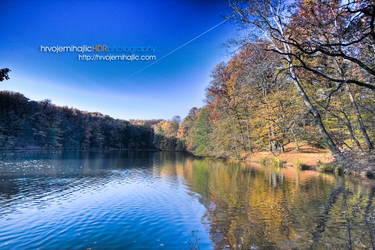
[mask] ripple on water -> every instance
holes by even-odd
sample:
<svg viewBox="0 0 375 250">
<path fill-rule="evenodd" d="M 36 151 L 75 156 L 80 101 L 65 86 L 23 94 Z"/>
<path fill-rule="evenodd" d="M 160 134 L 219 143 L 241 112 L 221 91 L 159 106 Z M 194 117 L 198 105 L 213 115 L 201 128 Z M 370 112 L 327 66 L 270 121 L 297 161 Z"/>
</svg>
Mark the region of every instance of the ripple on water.
<svg viewBox="0 0 375 250">
<path fill-rule="evenodd" d="M 175 179 L 164 179 L 154 175 L 150 169 L 133 169 L 111 170 L 104 172 L 101 177 L 94 174 L 73 176 L 65 171 L 59 172 L 50 167 L 45 167 L 46 162 L 32 161 L 19 162 L 14 169 L 3 172 L 10 186 L 14 186 L 15 192 L 1 200 L 0 222 L 6 222 L 0 230 L 0 247 L 9 246 L 20 248 L 37 247 L 45 248 L 66 247 L 80 248 L 89 246 L 134 247 L 140 244 L 144 244 L 155 248 L 177 246 L 181 241 L 188 242 L 181 236 L 183 231 L 190 227 L 194 229 L 199 226 L 200 214 L 191 215 L 189 207 L 198 206 L 202 215 L 205 208 L 186 194 L 185 186 L 179 189 L 180 183 L 176 183 Z M 41 170 L 49 169 L 53 175 L 43 173 L 39 176 Z M 2 164 L 2 168 L 11 168 L 12 164 Z M 176 197 L 182 199 L 180 205 L 175 202 Z"/>
<path fill-rule="evenodd" d="M 106 249 L 110 248 L 133 249 L 141 246 L 147 249 L 186 249 L 199 245 L 200 249 L 223 248 L 241 249 L 272 248 L 305 248 L 322 246 L 329 248 L 348 247 L 348 224 L 351 229 L 353 248 L 370 247 L 368 228 L 374 228 L 372 221 L 366 224 L 364 214 L 371 218 L 375 206 L 370 202 L 367 206 L 372 188 L 353 182 L 345 181 L 345 190 L 341 179 L 302 172 L 295 174 L 290 170 L 277 172 L 268 168 L 244 168 L 233 165 L 228 166 L 218 161 L 200 160 L 161 154 L 130 155 L 111 152 L 96 155 L 83 153 L 46 155 L 42 157 L 22 155 L 18 160 L 15 153 L 9 159 L 3 156 L 0 166 L 0 249 L 17 248 L 94 248 Z"/>
</svg>

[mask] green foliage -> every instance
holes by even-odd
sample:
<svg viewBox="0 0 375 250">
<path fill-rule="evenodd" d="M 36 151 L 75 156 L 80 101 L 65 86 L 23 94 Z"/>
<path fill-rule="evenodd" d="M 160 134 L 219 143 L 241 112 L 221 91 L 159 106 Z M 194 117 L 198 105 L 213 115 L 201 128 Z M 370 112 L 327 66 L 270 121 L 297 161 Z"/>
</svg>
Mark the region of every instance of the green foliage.
<svg viewBox="0 0 375 250">
<path fill-rule="evenodd" d="M 343 168 L 341 167 L 335 167 L 335 174 L 340 175 L 342 175 L 344 172 Z"/>
<path fill-rule="evenodd" d="M 210 155 L 212 147 L 211 146 L 210 135 L 211 137 L 211 128 L 208 114 L 206 110 L 207 109 L 201 109 L 198 115 L 196 122 L 195 122 L 192 130 L 193 148 L 193 153 L 197 155 L 203 156 L 207 156 Z"/>
<path fill-rule="evenodd" d="M 334 165 L 335 164 L 329 163 L 323 163 L 319 161 L 318 162 L 318 170 L 321 172 L 330 173 L 334 173 L 338 175 L 342 175 L 344 172 L 342 167 Z"/>
<path fill-rule="evenodd" d="M 276 157 L 272 158 L 271 157 L 270 161 L 269 161 L 272 166 L 281 168 L 285 166 L 284 165 L 283 161 Z"/>
<path fill-rule="evenodd" d="M 284 162 L 280 159 L 277 157 L 270 158 L 264 157 L 260 159 L 260 162 L 261 166 L 268 166 L 276 168 L 283 168 L 284 166 Z"/>
<path fill-rule="evenodd" d="M 260 160 L 261 167 L 262 166 L 266 166 L 268 161 L 267 157 L 262 157 Z"/>
<path fill-rule="evenodd" d="M 334 173 L 336 168 L 333 164 L 329 163 L 323 163 L 319 161 L 318 162 L 318 168 L 320 172 L 330 173 Z"/>
</svg>

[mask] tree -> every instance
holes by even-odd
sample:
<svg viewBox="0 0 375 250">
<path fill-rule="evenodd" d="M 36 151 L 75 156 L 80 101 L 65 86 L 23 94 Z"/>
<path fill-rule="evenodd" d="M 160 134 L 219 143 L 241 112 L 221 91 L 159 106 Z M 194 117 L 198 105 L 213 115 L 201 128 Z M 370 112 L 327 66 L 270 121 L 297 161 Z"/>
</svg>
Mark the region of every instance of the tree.
<svg viewBox="0 0 375 250">
<path fill-rule="evenodd" d="M 8 80 L 10 79 L 9 76 L 10 69 L 6 68 L 2 68 L 4 69 L 0 69 L 0 81 Z"/>
<path fill-rule="evenodd" d="M 151 126 L 157 121 L 144 121 L 137 124 L 133 124 L 127 121 L 115 119 L 98 113 L 90 113 L 66 107 L 59 107 L 54 105 L 50 100 L 46 100 L 39 102 L 31 101 L 23 96 L 22 94 L 4 91 L 0 91 L 0 149 L 31 148 L 74 149 L 107 149 L 111 148 L 122 149 L 155 149 L 152 140 L 154 135 Z"/>
<path fill-rule="evenodd" d="M 206 156 L 210 155 L 212 151 L 210 138 L 211 134 L 211 127 L 208 113 L 206 109 L 207 108 L 202 108 L 198 113 L 197 119 L 193 127 L 192 132 L 193 148 L 192 152 L 197 155 Z"/>
<path fill-rule="evenodd" d="M 320 132 L 332 153 L 339 157 L 341 156 L 337 146 L 327 131 L 319 111 L 313 104 L 310 97 L 308 96 L 299 76 L 293 55 L 293 50 L 288 41 L 288 27 L 287 22 L 289 17 L 285 14 L 288 7 L 288 4 L 281 1 L 267 0 L 263 0 L 259 1 L 234 1 L 230 3 L 234 11 L 232 18 L 238 20 L 245 25 L 251 26 L 257 28 L 258 37 L 264 38 L 268 43 L 268 50 L 272 51 L 281 55 L 284 62 L 282 71 L 288 74 L 304 103 L 311 113 Z"/>
<path fill-rule="evenodd" d="M 296 62 L 296 67 L 312 73 L 318 77 L 322 77 L 327 80 L 341 84 L 357 85 L 375 91 L 375 64 L 373 60 L 375 37 L 374 25 L 375 15 L 375 4 L 372 0 L 324 1 L 312 0 L 314 1 L 297 1 L 295 4 L 295 11 L 290 17 L 290 22 L 286 25 L 289 31 L 287 37 L 280 40 L 285 43 L 291 46 L 292 50 L 289 54 Z M 345 78 L 341 78 L 337 77 L 325 69 L 330 67 L 322 67 L 309 63 L 312 58 L 333 58 L 341 60 L 352 68 L 352 74 L 345 74 Z"/>
</svg>

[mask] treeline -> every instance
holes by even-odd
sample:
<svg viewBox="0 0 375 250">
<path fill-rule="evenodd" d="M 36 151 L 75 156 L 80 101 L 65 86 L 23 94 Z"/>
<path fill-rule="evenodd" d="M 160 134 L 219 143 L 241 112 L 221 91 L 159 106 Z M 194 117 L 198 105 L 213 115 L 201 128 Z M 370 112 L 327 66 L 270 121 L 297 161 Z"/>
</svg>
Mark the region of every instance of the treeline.
<svg viewBox="0 0 375 250">
<path fill-rule="evenodd" d="M 177 138 L 190 151 L 197 155 L 206 155 L 241 158 L 254 151 L 267 150 L 274 152 L 283 152 L 286 144 L 293 142 L 297 150 L 301 141 L 327 148 L 339 158 L 346 152 L 370 152 L 374 149 L 375 137 L 375 13 L 375 4 L 371 1 L 320 1 L 316 0 L 290 1 L 256 0 L 258 1 L 230 1 L 233 12 L 231 19 L 236 21 L 247 31 L 246 38 L 240 40 L 238 52 L 227 62 L 217 65 L 206 93 L 206 105 L 199 109 L 193 108 L 183 122 L 179 124 L 174 121 L 164 121 L 157 125 L 156 133 L 167 138 Z"/>
<path fill-rule="evenodd" d="M 135 120 L 131 121 L 118 120 L 99 113 L 90 113 L 66 107 L 61 107 L 54 105 L 48 100 L 38 102 L 29 100 L 21 94 L 17 93 L 2 91 L 0 94 L 0 149 L 128 149 L 133 150 L 156 149 L 153 143 L 153 138 L 154 134 L 151 126 L 159 121 L 139 121 Z"/>
<path fill-rule="evenodd" d="M 73 109 L 57 107 L 48 102 L 32 102 L 18 94 L 2 93 L 0 111 L 0 148 L 10 148 L 34 145 L 42 147 L 73 148 L 121 148 L 138 149 L 155 148 L 160 150 L 179 151 L 186 150 L 196 155 L 243 158 L 253 151 L 267 150 L 275 153 L 284 151 L 287 144 L 293 143 L 298 151 L 301 141 L 327 148 L 339 159 L 347 152 L 374 152 L 375 130 L 375 4 L 369 0 L 322 1 L 316 0 L 280 1 L 270 0 L 233 0 L 229 3 L 234 12 L 229 18 L 237 22 L 244 30 L 245 38 L 238 40 L 238 50 L 229 61 L 218 64 L 212 74 L 212 79 L 206 91 L 206 106 L 199 108 L 193 108 L 182 122 L 177 116 L 171 120 L 137 121 L 129 122 L 115 119 L 96 113 L 87 113 Z"/>
</svg>

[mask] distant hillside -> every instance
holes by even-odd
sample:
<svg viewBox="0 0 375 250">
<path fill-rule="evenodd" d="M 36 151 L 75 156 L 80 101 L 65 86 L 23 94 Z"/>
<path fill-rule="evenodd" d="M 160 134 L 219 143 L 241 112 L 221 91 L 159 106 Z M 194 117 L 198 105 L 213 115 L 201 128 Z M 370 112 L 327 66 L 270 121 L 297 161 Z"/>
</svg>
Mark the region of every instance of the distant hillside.
<svg viewBox="0 0 375 250">
<path fill-rule="evenodd" d="M 109 116 L 98 113 L 90 113 L 67 107 L 60 107 L 53 104 L 48 100 L 38 102 L 30 100 L 21 94 L 12 92 L 0 91 L 0 149 L 126 149 L 143 150 L 156 149 L 153 144 L 154 134 L 152 125 L 161 120 L 141 121 L 127 121 L 112 118 Z"/>
</svg>

